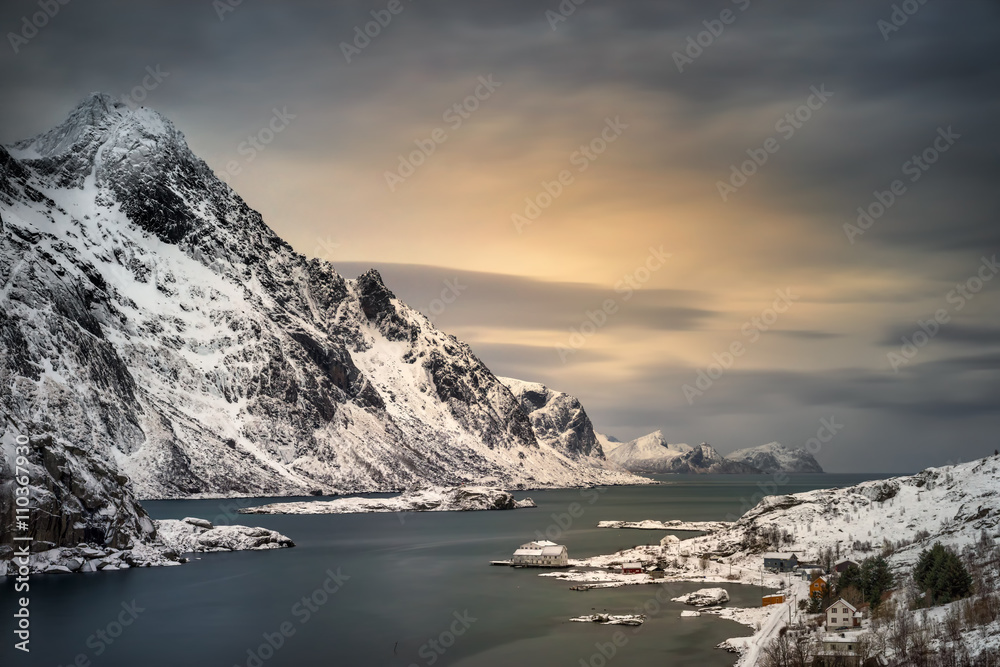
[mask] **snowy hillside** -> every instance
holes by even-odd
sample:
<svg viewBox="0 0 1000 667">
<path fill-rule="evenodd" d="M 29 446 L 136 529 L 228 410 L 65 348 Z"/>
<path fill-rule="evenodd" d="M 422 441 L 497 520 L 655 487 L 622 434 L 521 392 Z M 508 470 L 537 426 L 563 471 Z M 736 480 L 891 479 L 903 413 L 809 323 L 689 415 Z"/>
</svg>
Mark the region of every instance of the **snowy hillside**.
<svg viewBox="0 0 1000 667">
<path fill-rule="evenodd" d="M 831 548 L 841 557 L 859 561 L 882 550 L 886 543 L 891 544 L 890 565 L 895 568 L 911 570 L 921 551 L 938 541 L 959 550 L 978 541 L 984 531 L 991 537 L 1000 537 L 1000 457 L 992 456 L 975 462 L 926 470 L 916 475 L 863 483 L 849 488 L 819 490 L 791 495 L 768 496 L 728 528 L 712 534 L 680 542 L 676 548 L 684 553 L 725 557 L 726 563 L 754 567 L 759 565 L 761 552 L 777 550 L 796 553 L 800 560 L 815 560 L 822 549 Z"/>
<path fill-rule="evenodd" d="M 800 448 L 792 450 L 777 442 L 772 442 L 757 447 L 741 449 L 726 455 L 726 459 L 746 463 L 758 469 L 763 473 L 769 474 L 777 472 L 806 473 L 820 473 L 824 472 L 821 466 L 809 452 Z"/>
<path fill-rule="evenodd" d="M 685 444 L 673 444 L 668 442 L 659 430 L 616 447 L 606 456 L 609 460 L 624 469 L 634 473 L 754 473 L 758 471 L 748 464 L 736 461 L 730 461 L 716 452 L 710 445 L 705 444 L 695 447 Z"/>
<path fill-rule="evenodd" d="M 625 482 L 635 478 L 578 462 L 566 446 L 577 447 L 548 430 L 540 443 L 520 403 L 463 342 L 434 328 L 426 318 L 397 300 L 374 270 L 348 281 L 327 262 L 303 258 L 283 241 L 189 149 L 179 130 L 150 109 L 131 110 L 110 96 L 94 94 L 79 105 L 62 125 L 0 152 L 0 380 L 12 390 L 0 396 L 0 407 L 34 437 L 53 434 L 76 456 L 90 458 L 128 474 L 138 497 L 182 497 L 200 494 L 267 495 L 393 490 L 419 482 L 454 484 L 472 481 L 511 488 Z"/>
</svg>

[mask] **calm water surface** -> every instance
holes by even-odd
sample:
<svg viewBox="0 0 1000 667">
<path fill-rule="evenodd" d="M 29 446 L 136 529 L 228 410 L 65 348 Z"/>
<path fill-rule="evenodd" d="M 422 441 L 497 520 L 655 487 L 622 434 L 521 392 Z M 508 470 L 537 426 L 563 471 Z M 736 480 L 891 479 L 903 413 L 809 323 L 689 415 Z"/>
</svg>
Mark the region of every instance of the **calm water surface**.
<svg viewBox="0 0 1000 667">
<path fill-rule="evenodd" d="M 667 532 L 596 529 L 598 520 L 719 520 L 738 513 L 770 476 L 663 477 L 665 485 L 587 490 L 533 491 L 514 495 L 533 497 L 539 508 L 504 512 L 430 513 L 301 516 L 271 515 L 225 516 L 227 500 L 150 501 L 143 504 L 154 518 L 202 517 L 222 523 L 261 525 L 281 532 L 296 541 L 296 548 L 262 552 L 204 554 L 183 566 L 88 574 L 38 576 L 31 580 L 32 652 L 28 657 L 12 649 L 13 580 L 0 578 L 0 609 L 3 619 L 2 665 L 70 665 L 81 654 L 91 665 L 140 667 L 176 666 L 265 667 L 453 665 L 457 667 L 601 665 L 600 651 L 616 650 L 615 667 L 661 664 L 707 667 L 731 665 L 736 657 L 712 647 L 728 637 L 749 634 L 747 627 L 713 617 L 679 619 L 683 606 L 668 601 L 639 629 L 567 622 L 568 617 L 599 611 L 630 612 L 652 599 L 661 585 L 575 592 L 564 582 L 537 576 L 538 571 L 487 566 L 488 560 L 506 558 L 517 545 L 547 533 L 568 546 L 571 557 L 591 556 L 661 539 Z M 854 484 L 876 475 L 793 475 L 780 493 Z M 98 629 L 118 631 L 115 621 L 133 599 L 141 612 L 117 637 L 97 638 Z M 736 606 L 760 603 L 757 587 L 726 585 Z M 695 583 L 673 585 L 660 597 L 667 599 L 702 587 Z M 340 590 L 328 595 L 321 587 L 335 588 L 329 573 L 339 576 Z M 259 650 L 267 633 L 280 648 Z M 286 498 L 234 502 L 253 505 Z M 302 604 L 303 597 L 313 597 L 312 610 Z M 279 638 L 283 624 L 288 636 Z"/>
</svg>

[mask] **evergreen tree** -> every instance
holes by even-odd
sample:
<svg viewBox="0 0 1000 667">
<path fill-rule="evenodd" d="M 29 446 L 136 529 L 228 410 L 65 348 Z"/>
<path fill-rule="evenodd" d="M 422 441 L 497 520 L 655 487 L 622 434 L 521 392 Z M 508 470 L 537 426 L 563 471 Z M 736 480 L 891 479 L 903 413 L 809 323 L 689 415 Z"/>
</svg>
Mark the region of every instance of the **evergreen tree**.
<svg viewBox="0 0 1000 667">
<path fill-rule="evenodd" d="M 841 573 L 837 582 L 837 591 L 838 595 L 842 596 L 844 591 L 850 587 L 861 588 L 860 582 L 861 572 L 858 566 L 852 564 L 847 566 L 845 570 Z"/>
<path fill-rule="evenodd" d="M 968 596 L 972 591 L 972 578 L 956 553 L 945 548 L 938 542 L 930 549 L 922 552 L 913 573 L 914 580 L 926 594 L 927 602 L 933 605 L 942 604 Z"/>
<path fill-rule="evenodd" d="M 893 588 L 895 582 L 887 561 L 882 555 L 865 558 L 862 564 L 860 574 L 860 588 L 865 599 L 874 611 L 880 604 L 883 594 Z"/>
</svg>

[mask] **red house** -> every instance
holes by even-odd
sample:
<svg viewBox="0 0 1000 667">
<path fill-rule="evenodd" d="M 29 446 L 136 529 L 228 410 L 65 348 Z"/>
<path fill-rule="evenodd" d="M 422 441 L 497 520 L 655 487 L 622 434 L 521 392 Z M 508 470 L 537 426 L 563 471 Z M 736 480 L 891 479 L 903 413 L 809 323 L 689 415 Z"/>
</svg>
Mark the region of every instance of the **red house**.
<svg viewBox="0 0 1000 667">
<path fill-rule="evenodd" d="M 624 574 L 640 574 L 643 572 L 642 565 L 639 563 L 631 562 L 633 563 L 623 563 L 621 571 Z"/>
</svg>

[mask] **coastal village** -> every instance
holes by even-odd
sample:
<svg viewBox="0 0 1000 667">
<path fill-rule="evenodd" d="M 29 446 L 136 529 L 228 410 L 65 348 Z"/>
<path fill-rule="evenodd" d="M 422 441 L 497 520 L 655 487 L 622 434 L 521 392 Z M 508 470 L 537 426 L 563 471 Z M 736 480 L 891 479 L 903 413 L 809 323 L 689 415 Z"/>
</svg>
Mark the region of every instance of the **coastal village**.
<svg viewBox="0 0 1000 667">
<path fill-rule="evenodd" d="M 656 602 L 668 600 L 697 608 L 680 612 L 682 618 L 714 615 L 750 626 L 755 634 L 726 640 L 719 647 L 739 654 L 738 667 L 897 667 L 910 666 L 997 667 L 1000 662 L 1000 514 L 989 501 L 996 494 L 1000 456 L 883 482 L 867 482 L 855 487 L 768 497 L 736 522 L 601 521 L 599 528 L 670 531 L 656 543 L 639 545 L 613 554 L 572 559 L 566 546 L 549 541 L 524 543 L 504 565 L 544 568 L 539 576 L 572 582 L 571 590 L 582 591 L 633 585 L 659 585 L 670 591 L 689 581 L 717 585 L 667 599 L 656 593 L 653 603 L 630 614 L 595 614 L 569 619 L 605 624 L 641 625 L 652 614 L 675 613 Z M 755 607 L 728 606 L 729 594 L 719 583 L 760 587 L 760 604 Z M 895 539 L 881 538 L 883 526 L 892 530 Z M 683 540 L 675 532 L 695 534 Z"/>
</svg>

